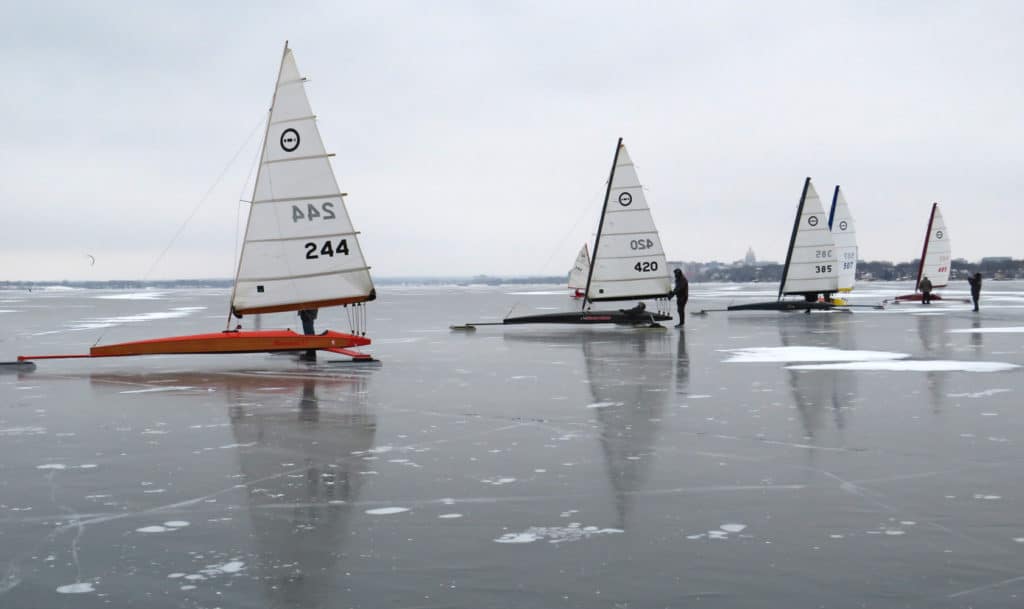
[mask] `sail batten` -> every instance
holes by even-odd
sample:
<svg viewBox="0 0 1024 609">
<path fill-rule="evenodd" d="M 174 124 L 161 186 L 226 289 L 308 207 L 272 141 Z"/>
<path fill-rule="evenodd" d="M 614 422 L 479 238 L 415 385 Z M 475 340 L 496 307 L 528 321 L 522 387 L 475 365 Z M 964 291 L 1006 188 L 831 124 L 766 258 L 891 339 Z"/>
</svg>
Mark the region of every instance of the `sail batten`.
<svg viewBox="0 0 1024 609">
<path fill-rule="evenodd" d="M 298 310 L 310 307 L 310 303 L 347 304 L 372 299 L 373 284 L 339 186 L 324 145 L 291 49 L 286 47 L 282 58 L 266 131 L 232 298 L 232 308 L 236 313 Z"/>
<path fill-rule="evenodd" d="M 591 302 L 665 297 L 671 290 L 671 281 L 664 251 L 640 181 L 625 146 L 620 138 L 616 151 L 594 247 L 594 253 L 586 290 L 586 300 Z"/>
<path fill-rule="evenodd" d="M 811 294 L 836 292 L 838 288 L 838 278 L 835 246 L 820 199 L 809 178 L 807 177 L 799 206 L 783 273 L 783 281 L 780 287 L 780 296 L 790 294 Z"/>
</svg>

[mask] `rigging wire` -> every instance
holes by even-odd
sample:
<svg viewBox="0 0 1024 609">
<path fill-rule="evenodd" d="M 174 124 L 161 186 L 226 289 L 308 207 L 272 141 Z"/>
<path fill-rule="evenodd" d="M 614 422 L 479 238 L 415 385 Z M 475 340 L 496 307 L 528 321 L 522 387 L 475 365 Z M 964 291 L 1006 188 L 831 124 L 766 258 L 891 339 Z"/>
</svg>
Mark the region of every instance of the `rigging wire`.
<svg viewBox="0 0 1024 609">
<path fill-rule="evenodd" d="M 175 232 L 164 248 L 156 258 L 144 276 L 142 282 L 147 281 L 175 242 L 228 172 L 243 151 L 247 147 L 253 136 L 266 119 L 262 118 L 249 133 L 242 144 L 223 168 L 214 181 Z M 97 346 L 108 330 L 110 326 L 100 333 L 93 345 Z"/>
<path fill-rule="evenodd" d="M 596 192 L 593 198 L 584 198 L 576 218 L 573 224 L 556 243 L 550 252 L 547 258 L 541 267 L 541 272 L 547 272 L 553 257 L 557 254 L 571 234 L 575 232 L 580 223 L 583 219 L 587 212 L 593 210 L 593 200 L 600 199 L 600 192 Z M 608 183 L 606 179 L 605 185 Z M 601 190 L 605 190 L 603 186 Z M 587 240 L 589 243 L 589 235 Z"/>
</svg>

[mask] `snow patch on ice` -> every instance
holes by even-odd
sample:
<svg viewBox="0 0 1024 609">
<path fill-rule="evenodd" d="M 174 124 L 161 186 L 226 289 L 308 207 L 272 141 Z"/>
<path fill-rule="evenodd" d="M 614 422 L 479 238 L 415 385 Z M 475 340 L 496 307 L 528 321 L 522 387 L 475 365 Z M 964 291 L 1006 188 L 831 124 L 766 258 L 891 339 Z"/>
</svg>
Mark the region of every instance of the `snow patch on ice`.
<svg viewBox="0 0 1024 609">
<path fill-rule="evenodd" d="M 1002 362 L 939 360 L 904 360 L 900 361 L 860 361 L 824 364 L 806 364 L 786 366 L 792 370 L 840 370 L 863 371 L 901 371 L 924 372 L 999 372 L 1012 370 L 1020 367 L 1019 365 Z"/>
<path fill-rule="evenodd" d="M 66 470 L 66 464 L 56 463 L 51 463 L 49 464 L 44 464 L 36 466 L 36 469 L 45 470 Z"/>
<path fill-rule="evenodd" d="M 892 352 L 857 350 L 846 350 L 827 347 L 805 346 L 790 346 L 788 347 L 756 347 L 737 349 L 726 349 L 720 351 L 734 354 L 729 358 L 723 361 L 727 363 L 753 363 L 826 362 L 867 362 L 906 359 L 910 354 Z"/>
<path fill-rule="evenodd" d="M 379 508 L 369 509 L 365 511 L 366 514 L 375 515 L 391 515 L 405 512 L 409 511 L 409 508 L 399 507 L 386 507 L 384 508 Z"/>
<path fill-rule="evenodd" d="M 600 528 L 593 526 L 584 527 L 575 522 L 566 527 L 531 527 L 522 532 L 505 534 L 493 540 L 497 543 L 530 543 L 546 539 L 551 543 L 560 543 L 577 541 L 598 535 L 623 533 L 623 529 L 605 528 Z"/>
<path fill-rule="evenodd" d="M 947 394 L 947 397 L 958 398 L 964 397 L 967 398 L 977 398 L 988 397 L 997 394 L 1012 391 L 1009 389 L 990 389 L 977 392 L 967 393 Z"/>
<path fill-rule="evenodd" d="M 164 392 L 188 390 L 195 389 L 191 386 L 164 386 L 166 387 L 161 387 L 142 389 L 120 391 L 119 394 L 138 394 L 149 393 Z"/>
<path fill-rule="evenodd" d="M 624 402 L 613 402 L 610 401 L 606 402 L 598 402 L 592 403 L 587 405 L 586 408 L 591 409 L 597 409 L 611 407 L 615 407 L 624 405 Z"/>
<path fill-rule="evenodd" d="M 173 529 L 158 525 L 153 525 L 136 529 L 136 532 L 147 533 L 159 533 L 166 532 Z"/>
<path fill-rule="evenodd" d="M 721 530 L 731 533 L 738 533 L 742 531 L 747 527 L 743 524 L 724 524 L 719 527 Z"/>
<path fill-rule="evenodd" d="M 94 592 L 94 587 L 92 583 L 78 582 L 80 583 L 71 584 L 57 587 L 56 592 L 63 594 L 77 594 Z"/>
<path fill-rule="evenodd" d="M 459 513 L 445 513 L 447 514 L 442 514 L 437 517 L 440 519 L 453 519 L 462 518 L 463 515 Z"/>
<path fill-rule="evenodd" d="M 999 327 L 977 328 L 965 328 L 948 330 L 948 333 L 1024 333 L 1024 326 L 1015 326 L 1011 327 Z"/>
</svg>

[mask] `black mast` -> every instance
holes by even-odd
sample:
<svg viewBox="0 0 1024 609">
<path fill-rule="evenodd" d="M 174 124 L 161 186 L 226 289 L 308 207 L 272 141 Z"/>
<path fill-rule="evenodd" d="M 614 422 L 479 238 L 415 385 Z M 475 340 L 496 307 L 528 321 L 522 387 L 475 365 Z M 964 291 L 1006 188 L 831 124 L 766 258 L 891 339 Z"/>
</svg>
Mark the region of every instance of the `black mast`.
<svg viewBox="0 0 1024 609">
<path fill-rule="evenodd" d="M 609 177 L 603 206 L 591 260 L 582 306 L 582 310 L 585 310 L 589 299 L 589 289 L 594 268 L 594 262 L 596 261 L 600 239 L 608 203 L 618 157 L 622 144 L 622 138 L 620 137 L 617 144 Z"/>
<path fill-rule="evenodd" d="M 796 214 L 790 240 L 779 289 L 777 300 L 781 300 L 790 264 L 794 246 L 805 201 L 806 195 L 811 179 L 810 177 L 806 177 L 803 189 Z"/>
</svg>

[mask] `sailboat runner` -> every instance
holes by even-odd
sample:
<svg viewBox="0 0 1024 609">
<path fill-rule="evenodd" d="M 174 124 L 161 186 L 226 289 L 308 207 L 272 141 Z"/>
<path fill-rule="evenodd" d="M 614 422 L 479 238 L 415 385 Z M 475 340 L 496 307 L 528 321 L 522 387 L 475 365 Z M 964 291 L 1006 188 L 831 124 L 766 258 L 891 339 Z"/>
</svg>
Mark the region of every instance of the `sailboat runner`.
<svg viewBox="0 0 1024 609">
<path fill-rule="evenodd" d="M 585 295 L 586 278 L 589 274 L 590 264 L 590 258 L 588 249 L 588 245 L 584 243 L 578 255 L 568 278 L 568 286 L 570 294 L 573 298 L 581 298 Z"/>
<path fill-rule="evenodd" d="M 776 310 L 780 311 L 803 310 L 828 310 L 836 306 L 826 298 L 838 290 L 838 279 L 836 249 L 819 196 L 808 177 L 805 181 L 797 209 L 778 294 L 776 301 L 735 305 L 727 307 L 726 311 L 753 310 Z M 802 296 L 803 300 L 783 300 L 786 295 Z M 819 295 L 826 296 L 825 300 L 819 300 Z M 708 311 L 704 310 L 695 314 L 702 314 Z"/>
<path fill-rule="evenodd" d="M 471 330 L 480 325 L 500 325 L 550 323 L 583 324 L 655 325 L 661 321 L 669 321 L 673 317 L 661 311 L 648 312 L 642 302 L 630 309 L 606 310 L 591 310 L 593 302 L 640 301 L 647 299 L 666 299 L 673 289 L 663 248 L 641 185 L 626 147 L 619 137 L 611 169 L 583 296 L 581 311 L 555 313 L 504 318 L 501 322 L 478 322 L 450 327 L 457 330 Z"/>
<path fill-rule="evenodd" d="M 951 245 L 948 232 L 937 202 L 933 202 L 925 237 L 913 294 L 897 296 L 895 301 L 918 301 L 922 300 L 920 285 L 923 278 L 927 277 L 932 284 L 933 289 L 947 286 L 950 274 L 951 260 Z M 929 297 L 933 300 L 943 300 L 938 294 L 933 294 Z"/>
<path fill-rule="evenodd" d="M 217 333 L 170 337 L 91 347 L 89 354 L 18 356 L 19 362 L 46 359 L 128 356 L 160 354 L 241 353 L 322 350 L 368 360 L 371 356 L 349 349 L 370 344 L 363 331 L 364 303 L 375 299 L 374 287 L 336 179 L 318 129 L 293 53 L 286 41 L 266 128 L 245 236 L 231 298 L 231 313 L 237 318 L 250 314 L 306 310 L 332 306 L 356 307 L 349 320 L 354 320 L 353 334 L 327 331 L 317 335 L 301 335 L 289 329 L 241 331 L 240 326 Z"/>
</svg>

